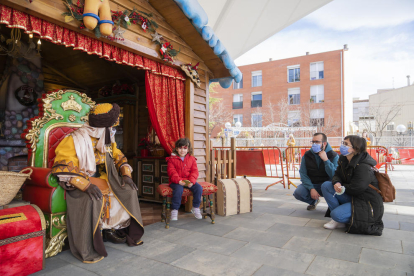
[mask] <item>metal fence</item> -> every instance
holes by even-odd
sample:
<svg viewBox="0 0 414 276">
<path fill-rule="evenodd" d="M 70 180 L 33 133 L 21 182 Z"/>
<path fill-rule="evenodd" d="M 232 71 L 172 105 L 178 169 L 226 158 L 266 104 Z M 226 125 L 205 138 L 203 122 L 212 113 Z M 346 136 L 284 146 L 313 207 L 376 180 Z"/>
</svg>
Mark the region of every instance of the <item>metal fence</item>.
<svg viewBox="0 0 414 276">
<path fill-rule="evenodd" d="M 388 148 L 391 147 L 414 147 L 414 136 L 406 136 L 398 135 L 396 136 L 391 136 L 373 137 L 372 140 L 372 145 L 380 145 Z"/>
<path fill-rule="evenodd" d="M 236 138 L 236 146 L 239 147 L 287 147 L 288 138 Z M 215 138 L 211 139 L 213 147 L 223 147 L 230 146 L 230 139 L 226 138 Z M 312 137 L 301 137 L 299 138 L 295 138 L 296 146 L 311 146 Z M 340 146 L 340 144 L 343 139 L 342 137 L 328 137 L 328 141 L 331 146 Z"/>
<path fill-rule="evenodd" d="M 371 146 L 383 146 L 387 148 L 392 147 L 414 147 L 414 136 L 384 136 L 380 137 L 371 137 Z M 274 146 L 279 147 L 286 147 L 288 138 L 236 138 L 236 146 L 241 147 L 261 147 L 259 146 L 272 147 Z M 212 138 L 211 140 L 214 147 L 230 146 L 230 138 L 223 138 Z M 310 146 L 310 141 L 312 141 L 312 137 L 299 137 L 295 139 L 296 145 L 294 146 L 305 147 Z M 328 137 L 328 141 L 331 146 L 340 146 L 343 137 Z"/>
</svg>

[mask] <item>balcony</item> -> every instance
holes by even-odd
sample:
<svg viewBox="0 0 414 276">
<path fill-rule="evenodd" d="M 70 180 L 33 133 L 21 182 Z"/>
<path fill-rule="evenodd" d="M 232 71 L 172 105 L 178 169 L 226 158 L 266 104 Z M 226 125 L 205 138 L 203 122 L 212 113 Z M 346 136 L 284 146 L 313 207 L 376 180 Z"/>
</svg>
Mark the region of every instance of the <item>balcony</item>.
<svg viewBox="0 0 414 276">
<path fill-rule="evenodd" d="M 243 102 L 242 101 L 240 102 L 233 102 L 232 108 L 235 109 L 242 109 L 243 107 Z"/>
<path fill-rule="evenodd" d="M 252 108 L 257 107 L 262 107 L 262 100 L 252 100 L 251 102 L 251 106 Z"/>
</svg>

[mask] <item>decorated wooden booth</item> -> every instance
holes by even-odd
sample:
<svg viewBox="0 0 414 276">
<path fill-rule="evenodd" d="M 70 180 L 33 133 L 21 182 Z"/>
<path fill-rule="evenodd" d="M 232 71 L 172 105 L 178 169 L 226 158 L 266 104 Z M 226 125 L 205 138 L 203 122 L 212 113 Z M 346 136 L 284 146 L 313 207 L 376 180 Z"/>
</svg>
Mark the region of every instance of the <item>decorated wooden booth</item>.
<svg viewBox="0 0 414 276">
<path fill-rule="evenodd" d="M 134 181 L 139 184 L 140 198 L 161 202 L 163 197 L 156 192 L 159 184 L 167 182 L 165 159 L 172 151 L 176 140 L 181 137 L 188 137 L 193 145 L 199 172 L 198 182 L 210 182 L 209 164 L 208 121 L 209 84 L 216 80 L 224 87 L 229 87 L 233 81 L 239 82 L 242 76 L 224 46 L 207 24 L 209 20 L 197 1 L 173 0 L 121 0 L 117 1 L 33 0 L 3 0 L 0 6 L 0 170 L 18 171 L 27 166 L 35 168 L 32 176 L 23 189 L 23 199 L 39 206 L 46 218 L 46 256 L 50 257 L 61 251 L 66 236 L 65 215 L 66 208 L 64 191 L 50 172 L 54 159 L 54 150 L 65 136 L 86 122 L 89 110 L 97 103 L 118 103 L 121 107 L 121 122 L 114 137 L 118 146 L 124 153 L 134 170 Z"/>
</svg>

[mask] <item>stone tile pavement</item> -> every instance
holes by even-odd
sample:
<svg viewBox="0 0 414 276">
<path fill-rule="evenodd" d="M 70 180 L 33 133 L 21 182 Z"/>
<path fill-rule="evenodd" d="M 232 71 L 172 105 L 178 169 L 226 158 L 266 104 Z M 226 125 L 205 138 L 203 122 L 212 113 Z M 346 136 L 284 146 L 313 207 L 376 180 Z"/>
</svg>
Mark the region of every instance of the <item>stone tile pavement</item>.
<svg viewBox="0 0 414 276">
<path fill-rule="evenodd" d="M 379 237 L 346 234 L 343 229 L 327 230 L 321 226 L 329 220 L 323 216 L 328 205 L 322 200 L 315 211 L 306 211 L 306 204 L 296 201 L 292 195 L 294 189 L 284 189 L 281 185 L 272 187 L 267 191 L 263 190 L 273 180 L 264 178 L 252 178 L 254 198 L 252 213 L 226 217 L 217 217 L 216 224 L 212 225 L 208 220 L 197 220 L 190 214 L 181 215 L 178 221 L 171 223 L 170 229 L 165 229 L 163 223 L 156 223 L 145 227 L 144 244 L 138 247 L 132 247 L 107 243 L 108 257 L 96 264 L 84 264 L 73 257 L 68 250 L 54 257 L 46 260 L 46 268 L 37 275 L 113 275 L 117 276 L 130 275 L 293 275 L 414 275 L 414 166 L 401 166 L 395 166 L 396 170 L 389 173 L 393 182 L 397 189 L 397 201 L 385 204 L 384 229 L 383 236 Z"/>
</svg>

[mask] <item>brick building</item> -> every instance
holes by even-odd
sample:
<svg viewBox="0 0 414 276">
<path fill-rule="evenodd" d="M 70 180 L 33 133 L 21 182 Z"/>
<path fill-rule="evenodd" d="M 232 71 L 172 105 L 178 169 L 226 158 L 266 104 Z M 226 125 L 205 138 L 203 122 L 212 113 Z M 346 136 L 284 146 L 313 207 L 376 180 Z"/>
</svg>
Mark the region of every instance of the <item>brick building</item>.
<svg viewBox="0 0 414 276">
<path fill-rule="evenodd" d="M 241 83 L 234 83 L 229 89 L 216 88 L 213 97 L 222 98 L 223 105 L 225 110 L 230 110 L 233 118 L 233 125 L 239 120 L 243 126 L 264 126 L 274 123 L 282 123 L 292 126 L 317 126 L 319 130 L 324 131 L 330 136 L 342 136 L 347 134 L 352 120 L 352 90 L 349 65 L 350 67 L 349 52 L 346 44 L 344 49 L 316 54 L 307 54 L 303 56 L 265 62 L 238 67 L 243 72 L 243 79 Z M 220 122 L 220 126 L 216 127 L 210 137 L 215 137 L 224 126 L 224 122 Z M 209 112 L 215 112 L 214 105 Z"/>
</svg>

